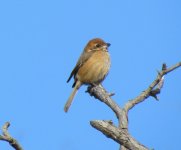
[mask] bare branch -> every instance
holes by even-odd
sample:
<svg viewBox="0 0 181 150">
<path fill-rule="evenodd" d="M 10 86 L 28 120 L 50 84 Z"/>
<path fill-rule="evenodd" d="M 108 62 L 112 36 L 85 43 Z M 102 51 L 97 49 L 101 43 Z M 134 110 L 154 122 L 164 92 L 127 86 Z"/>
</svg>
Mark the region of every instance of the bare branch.
<svg viewBox="0 0 181 150">
<path fill-rule="evenodd" d="M 166 64 L 163 64 L 162 69 L 162 71 L 158 73 L 157 77 L 156 78 L 145 91 L 143 91 L 140 95 L 133 99 L 128 101 L 125 105 L 124 108 L 127 113 L 128 113 L 129 110 L 133 108 L 136 104 L 140 103 L 146 99 L 150 96 L 155 96 L 153 97 L 157 98 L 156 95 L 157 94 L 159 94 L 162 87 L 163 87 L 164 79 L 164 75 L 176 69 L 181 66 L 181 62 L 180 62 L 175 65 L 167 69 L 166 68 Z M 158 88 L 155 91 L 153 90 L 158 84 Z"/>
<path fill-rule="evenodd" d="M 171 67 L 166 70 L 165 70 L 164 74 L 166 74 L 180 67 L 181 66 L 181 62 L 178 63 Z"/>
<path fill-rule="evenodd" d="M 143 91 L 140 95 L 133 99 L 129 101 L 125 104 L 124 108 L 119 107 L 117 103 L 113 100 L 110 98 L 110 94 L 106 92 L 106 91 L 101 85 L 97 86 L 92 86 L 88 87 L 87 93 L 88 91 L 92 97 L 93 96 L 103 102 L 109 107 L 111 108 L 116 115 L 118 119 L 119 123 L 118 127 L 114 126 L 113 122 L 107 121 L 91 121 L 90 124 L 95 128 L 100 131 L 108 137 L 114 140 L 118 143 L 120 144 L 120 149 L 123 150 L 145 150 L 149 149 L 142 145 L 133 138 L 132 138 L 128 132 L 128 114 L 129 110 L 135 106 L 137 104 L 142 102 L 151 95 L 157 99 L 157 94 L 159 94 L 164 83 L 164 75 L 165 75 L 170 72 L 181 66 L 181 62 L 180 62 L 175 65 L 167 69 L 165 64 L 163 64 L 161 72 L 158 72 L 158 74 L 156 78 L 145 91 Z"/>
<path fill-rule="evenodd" d="M 159 100 L 157 96 L 159 94 L 160 94 L 162 86 L 163 88 L 164 80 L 164 76 L 162 76 L 162 77 L 157 85 L 155 89 L 154 89 L 150 92 L 150 96 L 154 97 L 156 100 Z M 163 64 L 162 67 L 162 71 L 166 71 L 167 67 L 166 64 Z M 157 73 L 160 74 L 160 72 Z"/>
<path fill-rule="evenodd" d="M 12 136 L 8 133 L 8 129 L 10 125 L 10 124 L 11 123 L 7 122 L 3 125 L 2 130 L 2 134 L 4 135 L 0 135 L 0 140 L 6 141 L 7 142 L 16 150 L 23 150 L 23 149 L 15 139 L 11 137 Z"/>
<path fill-rule="evenodd" d="M 87 90 L 87 92 L 89 92 L 91 96 L 93 96 L 97 99 L 98 99 L 102 102 L 106 104 L 108 107 L 112 109 L 119 121 L 119 127 L 122 128 L 127 129 L 128 123 L 127 116 L 125 115 L 125 111 L 120 107 L 119 106 L 114 100 L 110 98 L 110 94 L 106 92 L 106 90 L 101 86 L 103 85 L 100 85 L 96 86 L 89 86 Z"/>
<path fill-rule="evenodd" d="M 117 117 L 118 119 L 119 117 L 119 115 L 121 112 L 122 111 L 118 104 L 116 104 L 116 102 L 110 98 L 110 94 L 108 94 L 104 88 L 103 89 L 102 85 L 97 85 L 99 86 L 89 86 L 87 90 L 87 92 L 89 92 L 91 96 L 93 96 L 97 99 L 98 99 L 102 102 L 103 102 L 114 111 Z"/>
<path fill-rule="evenodd" d="M 95 128 L 100 131 L 107 136 L 107 137 L 112 139 L 118 143 L 122 145 L 124 145 L 124 147 L 129 149 L 132 150 L 147 150 L 149 149 L 139 143 L 134 139 L 131 137 L 127 131 L 128 130 L 122 130 L 118 128 L 112 124 L 108 122 L 99 120 L 95 120 L 97 121 L 91 121 L 90 124 Z"/>
</svg>

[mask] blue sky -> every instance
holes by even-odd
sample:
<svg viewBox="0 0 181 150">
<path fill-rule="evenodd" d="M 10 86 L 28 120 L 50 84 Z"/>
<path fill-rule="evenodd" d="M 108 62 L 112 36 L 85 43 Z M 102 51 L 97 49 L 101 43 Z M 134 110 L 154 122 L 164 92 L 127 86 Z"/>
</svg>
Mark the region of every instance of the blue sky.
<svg viewBox="0 0 181 150">
<path fill-rule="evenodd" d="M 108 149 L 106 150 L 117 150 L 119 146 L 113 141 L 107 138 L 101 133 L 90 126 L 89 121 L 96 119 L 112 120 L 117 125 L 117 121 L 115 115 L 102 103 L 89 96 L 85 91 L 86 87 L 84 86 L 80 89 L 68 114 L 64 114 L 63 107 L 71 91 L 72 81 L 68 85 L 66 81 L 86 43 L 91 39 L 95 37 L 99 37 L 112 44 L 109 50 L 111 55 L 112 63 L 110 72 L 103 84 L 108 91 L 117 93 L 113 98 L 118 104 L 122 106 L 130 99 L 136 96 L 145 89 L 155 78 L 159 69 L 164 62 L 169 66 L 173 65 L 181 60 L 181 1 L 177 0 L 121 0 L 114 0 L 110 1 L 100 0 L 93 0 L 89 1 L 79 0 L 75 1 L 65 0 L 35 0 L 28 1 L 22 0 L 8 0 L 0 2 L 0 67 L 1 71 L 0 76 L 0 100 L 1 104 L 0 115 L 0 127 L 7 121 L 11 122 L 10 132 L 21 144 L 27 150 L 93 150 Z M 181 131 L 181 97 L 180 93 L 181 85 L 181 68 L 165 76 L 165 83 L 161 94 L 159 95 L 160 101 L 156 101 L 151 97 L 130 111 L 129 118 L 129 130 L 133 137 L 148 147 L 157 150 L 163 150 L 177 149 L 180 147 Z M 8 144 L 0 141 L 0 149 L 7 150 L 11 150 Z"/>
</svg>

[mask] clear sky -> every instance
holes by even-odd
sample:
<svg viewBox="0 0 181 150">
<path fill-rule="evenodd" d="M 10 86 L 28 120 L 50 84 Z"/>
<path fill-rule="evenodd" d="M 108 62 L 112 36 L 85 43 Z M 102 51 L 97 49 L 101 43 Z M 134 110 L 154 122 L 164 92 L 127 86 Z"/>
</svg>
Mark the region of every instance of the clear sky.
<svg viewBox="0 0 181 150">
<path fill-rule="evenodd" d="M 142 92 L 155 79 L 157 72 L 161 67 L 164 62 L 169 66 L 173 65 L 181 60 L 181 0 L 114 0 L 110 1 L 102 0 L 78 0 L 74 1 L 66 0 L 5 0 L 0 2 L 0 116 L 0 127 L 7 121 L 11 122 L 10 132 L 21 144 L 25 150 L 99 150 L 117 150 L 119 145 L 90 126 L 89 121 L 96 119 L 112 120 L 117 125 L 116 117 L 107 106 L 85 93 L 86 87 L 84 86 L 80 89 L 68 114 L 64 114 L 63 107 L 68 97 L 72 90 L 71 86 L 73 82 L 72 80 L 68 85 L 66 81 L 86 43 L 91 39 L 95 37 L 99 37 L 112 44 L 109 49 L 112 61 L 112 64 L 110 72 L 103 84 L 108 91 L 117 93 L 113 98 L 119 105 L 123 106 L 129 99 L 133 98 Z M 130 111 L 129 118 L 129 130 L 133 137 L 148 147 L 157 150 L 175 150 L 180 147 L 181 137 L 181 97 L 180 93 L 181 85 L 181 67 L 165 77 L 165 83 L 161 94 L 159 95 L 160 101 L 156 101 L 151 97 Z M 0 141 L 0 150 L 12 150 L 7 143 Z"/>
</svg>

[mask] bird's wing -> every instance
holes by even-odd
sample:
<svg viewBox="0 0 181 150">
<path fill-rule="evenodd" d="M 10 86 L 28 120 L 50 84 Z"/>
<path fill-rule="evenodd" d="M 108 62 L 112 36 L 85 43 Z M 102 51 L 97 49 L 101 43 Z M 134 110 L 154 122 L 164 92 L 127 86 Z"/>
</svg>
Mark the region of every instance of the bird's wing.
<svg viewBox="0 0 181 150">
<path fill-rule="evenodd" d="M 93 51 L 88 51 L 90 52 L 83 52 L 80 57 L 76 65 L 72 71 L 67 81 L 68 83 L 73 76 L 75 77 L 80 67 L 90 58 L 93 53 Z"/>
</svg>

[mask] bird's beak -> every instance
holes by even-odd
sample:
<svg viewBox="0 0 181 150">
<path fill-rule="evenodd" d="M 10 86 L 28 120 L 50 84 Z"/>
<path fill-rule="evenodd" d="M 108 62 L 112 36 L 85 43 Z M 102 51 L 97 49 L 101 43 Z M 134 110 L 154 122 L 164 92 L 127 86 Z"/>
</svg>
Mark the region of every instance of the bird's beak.
<svg viewBox="0 0 181 150">
<path fill-rule="evenodd" d="M 104 52 L 105 51 L 108 51 L 108 47 L 112 44 L 108 43 L 106 43 L 103 47 Z"/>
<path fill-rule="evenodd" d="M 107 45 L 108 48 L 111 44 L 110 43 L 106 43 Z"/>
</svg>

